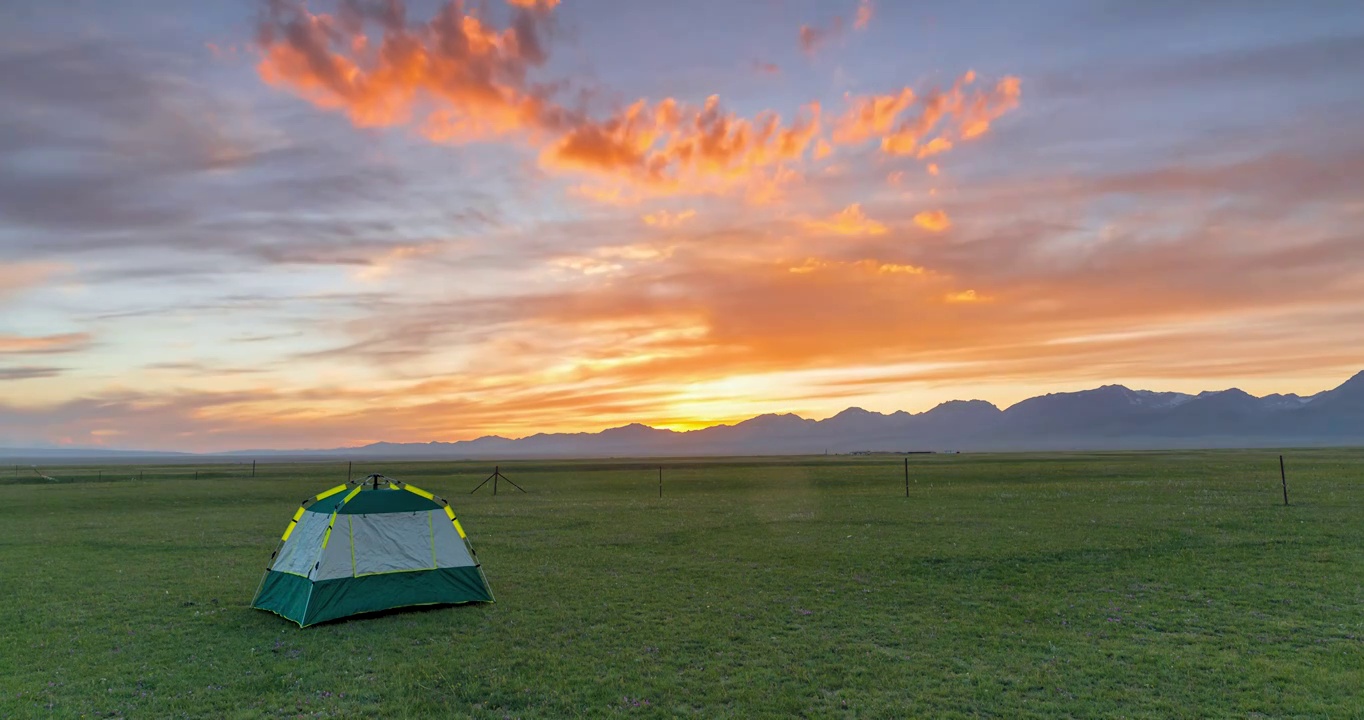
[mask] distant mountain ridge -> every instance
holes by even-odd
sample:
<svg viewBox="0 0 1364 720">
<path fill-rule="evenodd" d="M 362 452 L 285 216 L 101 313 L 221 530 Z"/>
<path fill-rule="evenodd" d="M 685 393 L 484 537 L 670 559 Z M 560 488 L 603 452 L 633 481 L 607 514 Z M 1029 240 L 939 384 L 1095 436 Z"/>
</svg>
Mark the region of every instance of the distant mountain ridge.
<svg viewBox="0 0 1364 720">
<path fill-rule="evenodd" d="M 1236 388 L 1191 394 L 1130 389 L 1120 385 L 1107 385 L 1090 390 L 1033 397 L 1003 410 L 984 400 L 949 401 L 923 413 L 896 412 L 884 414 L 853 407 L 823 420 L 810 420 L 791 414 L 764 414 L 739 423 L 681 432 L 633 424 L 596 433 L 554 433 L 511 439 L 494 436 L 451 443 L 401 444 L 383 443 L 333 452 L 365 456 L 395 454 L 413 457 L 576 457 L 793 454 L 871 452 L 1108 449 L 1364 444 L 1364 371 L 1337 387 L 1309 398 L 1276 394 L 1258 398 Z"/>
<path fill-rule="evenodd" d="M 950 401 L 918 414 L 901 411 L 885 414 L 852 407 L 824 420 L 811 420 L 792 414 L 764 414 L 741 422 L 681 432 L 634 423 L 593 433 L 541 433 L 517 439 L 492 436 L 457 442 L 403 443 L 380 442 L 360 447 L 305 451 L 242 451 L 228 455 L 414 459 L 764 455 L 869 452 L 1139 449 L 1343 445 L 1364 445 L 1364 371 L 1339 386 L 1310 397 L 1275 394 L 1258 398 L 1236 388 L 1191 394 L 1135 390 L 1119 385 L 1028 398 L 1003 410 L 984 400 Z M 54 457 L 60 450 L 44 450 L 44 457 Z M 0 456 L 26 452 L 0 450 Z"/>
</svg>

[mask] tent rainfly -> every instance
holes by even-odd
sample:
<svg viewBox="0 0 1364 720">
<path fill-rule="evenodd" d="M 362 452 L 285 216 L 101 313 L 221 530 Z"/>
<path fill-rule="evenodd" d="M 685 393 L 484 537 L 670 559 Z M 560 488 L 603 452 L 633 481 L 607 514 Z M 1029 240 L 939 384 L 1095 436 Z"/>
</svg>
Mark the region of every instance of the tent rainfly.
<svg viewBox="0 0 1364 720">
<path fill-rule="evenodd" d="M 372 475 L 357 483 L 337 486 L 305 501 L 288 524 L 252 603 L 252 607 L 277 613 L 302 627 L 362 613 L 419 605 L 493 602 L 493 596 L 465 533 L 447 501 L 419 488 L 381 475 Z"/>
</svg>

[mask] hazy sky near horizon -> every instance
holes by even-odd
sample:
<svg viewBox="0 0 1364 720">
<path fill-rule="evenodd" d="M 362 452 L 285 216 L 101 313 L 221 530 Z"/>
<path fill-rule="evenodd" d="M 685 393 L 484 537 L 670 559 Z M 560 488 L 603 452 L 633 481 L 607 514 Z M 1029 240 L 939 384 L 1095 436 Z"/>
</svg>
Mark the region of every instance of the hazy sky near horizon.
<svg viewBox="0 0 1364 720">
<path fill-rule="evenodd" d="M 979 398 L 1004 406 L 1028 396 L 1113 382 L 1151 389 L 1315 393 L 1364 368 L 1364 9 L 1359 2 L 791 0 L 644 2 L 613 0 L 242 2 L 23 0 L 0 4 L 0 445 L 64 444 L 155 449 L 293 448 L 601 429 L 634 421 L 681 429 L 782 411 L 823 418 L 848 406 L 921 412 L 944 400 Z"/>
</svg>

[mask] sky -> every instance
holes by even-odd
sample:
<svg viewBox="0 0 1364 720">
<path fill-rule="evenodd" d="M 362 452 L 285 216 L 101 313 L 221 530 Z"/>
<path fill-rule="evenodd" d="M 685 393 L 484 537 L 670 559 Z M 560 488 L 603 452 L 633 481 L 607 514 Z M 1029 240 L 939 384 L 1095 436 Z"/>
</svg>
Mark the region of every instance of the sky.
<svg viewBox="0 0 1364 720">
<path fill-rule="evenodd" d="M 847 407 L 922 412 L 945 400 L 979 398 L 1004 406 L 1033 395 L 1119 383 L 1140 389 L 1318 393 L 1364 368 L 1364 12 L 1359 2 L 792 0 L 633 2 L 627 0 L 331 1 L 21 0 L 0 4 L 0 447 L 61 445 L 201 451 L 440 441 L 645 424 L 682 430 L 782 411 L 820 419 Z"/>
</svg>

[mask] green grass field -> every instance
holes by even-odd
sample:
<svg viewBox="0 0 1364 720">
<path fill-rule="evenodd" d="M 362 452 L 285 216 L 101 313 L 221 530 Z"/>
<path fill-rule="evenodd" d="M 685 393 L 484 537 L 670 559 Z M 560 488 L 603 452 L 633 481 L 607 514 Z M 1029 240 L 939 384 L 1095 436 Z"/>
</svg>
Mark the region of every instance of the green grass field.
<svg viewBox="0 0 1364 720">
<path fill-rule="evenodd" d="M 651 717 L 1364 717 L 1364 450 L 1288 452 L 1291 507 L 1283 507 L 1274 451 L 910 457 L 910 497 L 904 497 L 901 458 L 885 457 L 665 462 L 665 498 L 657 498 L 657 461 L 503 463 L 503 471 L 530 493 L 467 494 L 491 469 L 484 463 L 357 463 L 356 472 L 381 471 L 449 498 L 478 551 L 498 603 L 391 613 L 303 629 L 248 605 L 286 520 L 302 499 L 345 479 L 345 464 L 261 465 L 254 480 L 239 466 L 153 466 L 133 467 L 42 468 L 59 482 L 0 474 L 0 717 L 476 717 L 480 718 Z"/>
</svg>

